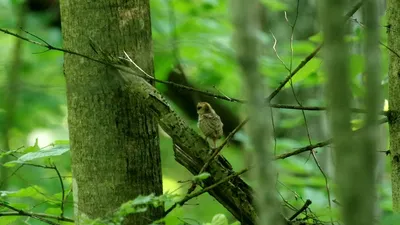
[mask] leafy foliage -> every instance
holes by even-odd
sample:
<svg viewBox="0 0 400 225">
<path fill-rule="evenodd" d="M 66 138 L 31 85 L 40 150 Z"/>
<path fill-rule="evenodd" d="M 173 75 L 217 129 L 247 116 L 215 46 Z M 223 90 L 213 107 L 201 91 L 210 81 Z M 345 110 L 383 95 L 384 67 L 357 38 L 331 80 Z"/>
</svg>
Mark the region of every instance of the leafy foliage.
<svg viewBox="0 0 400 225">
<path fill-rule="evenodd" d="M 45 49 L 26 43 L 22 43 L 21 63 L 18 69 L 20 76 L 18 86 L 7 89 L 11 60 L 17 40 L 11 36 L 0 34 L 0 48 L 5 58 L 0 60 L 0 96 L 12 95 L 16 96 L 15 110 L 9 141 L 12 150 L 0 147 L 0 158 L 7 160 L 2 167 L 6 166 L 9 176 L 0 178 L 0 201 L 22 210 L 45 213 L 55 216 L 73 217 L 71 173 L 68 141 L 55 141 L 47 148 L 37 140 L 31 147 L 19 147 L 28 142 L 27 137 L 40 128 L 46 129 L 53 135 L 50 139 L 67 139 L 65 85 L 62 69 L 62 54 L 51 51 L 39 54 Z M 158 79 L 166 80 L 171 69 L 178 60 L 182 62 L 189 82 L 202 89 L 238 98 L 244 97 L 231 36 L 233 30 L 229 13 L 229 1 L 208 0 L 182 1 L 151 0 L 151 6 L 154 46 L 155 73 Z M 289 74 L 285 66 L 293 69 L 324 40 L 318 28 L 319 24 L 313 20 L 302 22 L 313 31 L 305 38 L 298 38 L 305 31 L 296 28 L 292 47 L 290 42 L 291 30 L 289 25 L 293 23 L 295 16 L 295 8 L 292 1 L 262 0 L 271 12 L 268 18 L 271 24 L 263 24 L 263 33 L 259 35 L 263 45 L 259 48 L 262 55 L 260 59 L 261 71 L 268 86 L 273 89 Z M 302 206 L 306 199 L 312 199 L 313 203 L 303 217 L 308 218 L 309 222 L 314 222 L 315 215 L 326 215 L 324 221 L 330 221 L 330 217 L 337 218 L 337 213 L 328 211 L 325 179 L 307 154 L 278 162 L 279 180 L 277 187 L 279 194 L 285 201 L 285 214 L 291 215 Z M 88 224 L 119 224 L 127 214 L 143 212 L 152 207 L 164 204 L 168 206 L 178 201 L 185 193 L 188 183 L 177 183 L 182 180 L 201 181 L 213 175 L 208 173 L 193 176 L 176 163 L 171 153 L 172 141 L 162 134 L 160 139 L 162 152 L 164 195 L 139 196 L 135 199 L 125 203 L 108 218 L 100 218 L 96 220 L 85 219 Z M 324 60 L 318 55 L 298 72 L 277 98 L 276 102 L 297 105 L 295 97 L 304 105 L 326 105 L 323 97 L 325 81 L 323 68 Z M 184 222 L 195 224 L 211 220 L 210 225 L 224 225 L 233 223 L 228 211 L 207 194 L 190 201 L 183 207 L 176 208 L 164 221 L 168 224 L 178 224 Z M 282 154 L 309 144 L 302 111 L 274 109 L 275 155 Z M 347 40 L 353 44 L 350 69 L 354 94 L 354 106 L 363 108 L 364 103 L 359 99 L 365 91 L 363 81 L 364 61 L 361 43 L 364 39 L 362 26 L 352 19 Z M 46 27 L 48 16 L 40 13 L 26 13 L 26 29 L 56 46 L 61 46 L 61 30 Z M 18 17 L 15 12 L 21 1 L 0 1 L 0 26 L 18 32 L 17 25 Z M 391 206 L 390 178 L 383 176 L 380 188 L 381 207 L 384 214 L 381 224 L 394 224 L 398 216 L 390 214 Z M 326 130 L 319 127 L 324 121 L 323 113 L 305 112 L 309 126 L 309 133 L 313 143 L 327 139 Z M 236 170 L 246 167 L 245 152 L 239 147 L 230 144 L 222 153 Z M 317 149 L 317 157 L 321 160 L 331 185 L 332 165 L 325 162 L 331 153 L 329 147 Z M 313 3 L 301 3 L 300 12 L 299 21 L 309 14 L 315 17 L 317 8 Z M 0 224 L 21 224 L 22 218 L 14 216 L 0 217 Z M 0 126 L 6 123 L 7 105 L 0 99 Z M 381 19 L 382 28 L 380 32 L 382 44 L 387 44 L 385 24 L 387 19 L 384 15 Z M 387 66 L 382 66 L 382 89 L 387 90 Z M 239 115 L 244 115 L 241 105 L 223 103 Z M 234 137 L 246 145 L 250 142 L 244 130 Z M 65 189 L 63 194 L 54 165 L 60 170 Z M 353 115 L 353 128 L 360 127 L 361 115 Z M 387 65 L 387 57 L 384 53 L 382 65 Z M 157 84 L 157 89 L 166 90 L 166 86 Z M 31 219 L 29 224 L 42 224 Z M 0 205 L 0 212 L 8 211 Z M 3 182 L 8 182 L 8 187 L 4 189 Z M 390 164 L 386 162 L 386 173 Z M 171 19 L 171 15 L 175 17 L 175 23 Z M 276 36 L 276 44 L 271 32 Z M 382 46 L 382 51 L 387 52 L 386 48 Z M 64 203 L 65 210 L 60 209 Z M 286 11 L 289 23 L 285 18 Z"/>
</svg>

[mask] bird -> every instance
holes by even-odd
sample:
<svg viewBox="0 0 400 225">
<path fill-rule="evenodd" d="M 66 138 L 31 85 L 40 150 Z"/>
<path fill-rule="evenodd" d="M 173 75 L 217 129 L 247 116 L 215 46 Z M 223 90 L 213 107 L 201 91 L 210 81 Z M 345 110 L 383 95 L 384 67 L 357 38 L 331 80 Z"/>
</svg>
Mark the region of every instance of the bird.
<svg viewBox="0 0 400 225">
<path fill-rule="evenodd" d="M 208 102 L 200 102 L 197 104 L 198 122 L 198 126 L 199 128 L 205 136 L 207 141 L 208 138 L 212 139 L 213 143 L 213 148 L 216 148 L 216 141 L 222 137 L 223 133 L 223 124 L 220 118 Z"/>
</svg>

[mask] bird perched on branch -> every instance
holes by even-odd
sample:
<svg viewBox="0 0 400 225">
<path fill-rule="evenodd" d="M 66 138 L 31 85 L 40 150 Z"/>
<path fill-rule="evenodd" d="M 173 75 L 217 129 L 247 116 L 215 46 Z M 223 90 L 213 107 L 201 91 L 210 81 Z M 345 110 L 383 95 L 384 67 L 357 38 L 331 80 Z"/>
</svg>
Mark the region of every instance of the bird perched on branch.
<svg viewBox="0 0 400 225">
<path fill-rule="evenodd" d="M 207 141 L 208 138 L 212 139 L 213 143 L 213 148 L 216 148 L 216 141 L 222 137 L 223 133 L 223 123 L 222 123 L 220 118 L 216 113 L 209 103 L 205 102 L 200 102 L 197 104 L 198 122 L 198 126 L 202 132 L 205 136 Z"/>
</svg>

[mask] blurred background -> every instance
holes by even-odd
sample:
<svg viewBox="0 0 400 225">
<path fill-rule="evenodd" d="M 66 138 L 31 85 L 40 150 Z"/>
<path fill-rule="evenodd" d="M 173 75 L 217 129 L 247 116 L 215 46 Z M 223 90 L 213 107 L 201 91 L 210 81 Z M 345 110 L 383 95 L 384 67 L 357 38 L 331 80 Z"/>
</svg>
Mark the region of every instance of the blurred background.
<svg viewBox="0 0 400 225">
<path fill-rule="evenodd" d="M 159 79 L 176 82 L 214 93 L 240 99 L 244 98 L 238 67 L 235 60 L 235 52 L 232 46 L 232 30 L 229 1 L 221 0 L 151 0 L 155 76 Z M 0 32 L 0 150 L 9 150 L 34 145 L 37 138 L 38 147 L 44 147 L 58 140 L 68 140 L 68 133 L 66 109 L 66 88 L 63 73 L 63 54 L 28 43 Z M 321 43 L 317 1 L 273 0 L 262 0 L 260 4 L 262 27 L 259 37 L 262 41 L 261 71 L 271 92 L 295 67 Z M 329 146 L 315 150 L 320 169 L 313 158 L 307 153 L 277 161 L 278 180 L 276 187 L 286 211 L 290 216 L 309 199 L 313 202 L 307 213 L 311 221 L 317 216 L 322 222 L 330 222 L 331 215 L 335 219 L 338 204 L 334 200 L 334 158 Z M 51 169 L 20 167 L 1 168 L 0 191 L 16 191 L 7 200 L 22 209 L 58 215 L 61 190 L 57 175 Z M 37 38 L 23 31 L 27 31 L 55 46 L 62 47 L 59 6 L 57 0 L 0 0 L 0 27 L 40 42 Z M 322 111 L 306 111 L 286 109 L 272 109 L 274 135 L 273 145 L 275 156 L 301 147 L 327 140 L 330 136 L 326 113 Z M 246 113 L 242 104 L 215 99 L 192 92 L 185 91 L 157 83 L 157 88 L 165 95 L 175 109 L 196 131 L 197 116 L 195 106 L 198 101 L 208 101 L 223 119 L 225 136 L 245 118 Z M 279 94 L 272 102 L 286 105 L 325 106 L 323 61 L 318 54 L 309 62 Z M 213 216 L 220 213 L 225 214 L 231 223 L 236 220 L 219 203 L 207 194 L 191 200 L 187 205 L 176 210 L 167 217 L 167 224 L 177 224 L 181 223 L 198 224 L 211 221 Z M 191 184 L 179 182 L 190 179 L 192 175 L 174 160 L 171 139 L 160 131 L 164 191 L 183 195 Z M 361 97 L 365 91 L 363 87 L 362 25 L 356 13 L 349 21 L 351 29 L 348 34 L 348 41 L 352 43 L 351 68 L 354 107 L 363 108 Z M 380 206 L 376 213 L 385 215 L 391 211 L 391 199 L 389 161 L 384 153 L 380 153 L 377 174 Z M 237 171 L 252 164 L 247 151 L 248 137 L 243 129 L 235 135 L 234 140 L 222 152 Z M 70 157 L 68 152 L 60 156 L 52 157 L 52 161 L 59 169 L 63 176 L 66 189 L 70 191 L 71 183 Z M 383 47 L 382 87 L 387 99 L 387 50 Z M 381 125 L 380 151 L 388 150 L 387 125 Z M 22 224 L 20 217 L 0 217 L 0 224 Z M 386 43 L 384 4 L 382 0 L 382 43 Z M 72 196 L 69 196 L 66 208 L 66 216 L 73 217 Z M 360 115 L 355 113 L 352 120 L 355 129 L 360 127 Z M 332 212 L 329 208 L 327 185 L 330 193 Z M 382 216 L 383 223 L 389 223 L 391 217 Z M 35 161 L 39 164 L 47 164 L 46 159 Z M 30 219 L 29 224 L 42 224 Z M 244 175 L 245 179 L 251 184 L 251 179 Z M 9 155 L 3 161 L 12 160 Z M 382 111 L 385 105 L 382 101 Z"/>
</svg>

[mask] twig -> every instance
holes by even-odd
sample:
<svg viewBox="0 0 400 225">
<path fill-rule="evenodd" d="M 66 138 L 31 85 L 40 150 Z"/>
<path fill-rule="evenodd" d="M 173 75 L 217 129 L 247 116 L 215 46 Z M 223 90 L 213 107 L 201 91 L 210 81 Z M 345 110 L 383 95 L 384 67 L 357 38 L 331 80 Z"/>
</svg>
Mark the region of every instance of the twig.
<svg viewBox="0 0 400 225">
<path fill-rule="evenodd" d="M 37 213 L 33 213 L 29 212 L 19 209 L 7 204 L 0 202 L 0 206 L 2 206 L 11 210 L 15 212 L 2 212 L 0 213 L 0 217 L 5 216 L 19 216 L 17 215 L 23 216 L 27 216 L 32 218 L 37 219 L 52 225 L 58 225 L 58 223 L 53 222 L 47 219 L 54 219 L 59 221 L 72 222 L 73 224 L 74 220 L 72 219 L 63 217 L 59 217 L 47 214 Z"/>
<path fill-rule="evenodd" d="M 318 161 L 315 153 L 314 150 L 310 150 L 311 154 L 319 170 L 323 176 L 324 178 L 326 191 L 327 191 L 328 204 L 330 212 L 332 212 L 331 197 L 329 185 L 327 176 L 326 175 Z M 333 219 L 331 215 L 330 217 L 332 225 L 333 223 Z"/>
<path fill-rule="evenodd" d="M 310 205 L 312 204 L 312 201 L 308 199 L 307 199 L 304 205 L 293 215 L 288 219 L 291 221 L 296 218 L 299 214 L 306 210 L 309 206 Z"/>
<path fill-rule="evenodd" d="M 217 90 L 220 94 L 230 99 L 232 99 L 230 97 L 226 95 L 221 91 L 214 85 L 213 84 L 213 88 Z"/>
<path fill-rule="evenodd" d="M 282 89 L 296 73 L 305 66 L 311 59 L 315 57 L 315 56 L 323 46 L 321 43 L 317 48 L 304 59 L 290 74 L 286 77 L 284 81 L 280 83 L 280 85 L 266 98 L 267 102 L 270 102 Z"/>
<path fill-rule="evenodd" d="M 64 217 L 64 208 L 65 194 L 65 190 L 62 177 L 58 169 L 55 165 L 49 166 L 35 164 L 29 163 L 23 163 L 22 166 L 30 166 L 42 168 L 46 169 L 50 169 L 55 170 L 55 171 L 60 182 L 61 189 L 62 193 L 61 206 L 60 205 L 61 211 L 60 217 Z"/>
<path fill-rule="evenodd" d="M 275 54 L 280 61 L 281 63 L 285 68 L 285 69 L 289 71 L 290 74 L 290 71 L 289 66 L 288 68 L 282 59 L 279 55 L 276 48 L 277 42 L 277 40 L 275 36 L 271 30 L 270 32 L 274 40 L 273 49 L 275 53 Z"/>
<path fill-rule="evenodd" d="M 306 146 L 298 149 L 291 152 L 286 153 L 279 155 L 275 157 L 275 160 L 284 159 L 290 157 L 294 155 L 297 155 L 304 152 L 309 151 L 313 149 L 323 147 L 328 145 L 332 143 L 332 139 L 327 140 L 316 144 Z"/>
<path fill-rule="evenodd" d="M 65 192 L 63 180 L 59 171 L 57 167 L 54 164 L 54 169 L 56 172 L 59 179 L 62 192 L 62 194 L 61 207 L 60 205 L 61 210 L 60 217 L 64 218 L 64 206 L 65 196 Z"/>
<path fill-rule="evenodd" d="M 394 54 L 398 57 L 400 58 L 400 54 L 395 51 L 385 44 L 383 42 L 379 41 L 380 46 L 381 45 Z M 359 21 L 355 18 L 352 20 L 362 28 L 365 28 L 365 25 L 361 22 Z"/>
<path fill-rule="evenodd" d="M 291 73 L 286 77 L 284 81 L 280 83 L 280 84 L 266 99 L 267 102 L 270 102 L 282 89 L 296 73 L 306 65 L 311 59 L 315 57 L 315 55 L 319 52 L 323 45 L 324 44 L 320 44 L 317 48 L 304 59 Z M 345 16 L 346 21 L 349 18 L 360 8 L 363 3 L 363 1 L 359 1 Z"/>
<path fill-rule="evenodd" d="M 276 104 L 270 104 L 270 107 L 274 108 L 287 109 L 299 110 L 314 111 L 321 111 L 328 110 L 328 108 L 327 107 L 315 106 L 298 106 L 294 105 Z M 355 108 L 351 108 L 351 111 L 354 113 L 366 113 L 366 110 L 362 109 Z M 381 115 L 387 116 L 388 114 L 388 112 L 386 111 L 382 111 L 378 113 Z"/>
<path fill-rule="evenodd" d="M 233 137 L 248 121 L 250 119 L 248 118 L 244 120 L 231 132 L 229 134 L 221 145 L 216 149 L 214 151 L 210 158 L 208 159 L 202 168 L 199 173 L 200 174 L 206 170 L 209 164 L 220 152 L 224 147 Z"/>
<path fill-rule="evenodd" d="M 100 63 L 101 64 L 114 67 L 114 65 L 104 61 L 92 58 L 92 57 L 76 52 L 69 50 L 56 47 L 51 45 L 47 43 L 41 43 L 27 38 L 9 31 L 5 29 L 0 28 L 0 31 L 6 34 L 8 34 L 16 37 L 28 42 L 48 49 L 71 54 L 74 55 L 80 56 L 89 60 Z M 215 98 L 224 100 L 232 102 L 244 103 L 247 101 L 239 99 L 225 96 L 212 93 L 208 91 L 201 90 L 187 86 L 168 81 L 160 80 L 158 79 L 153 77 L 149 78 L 150 77 L 145 76 L 146 78 L 156 82 L 161 83 L 166 85 L 170 85 L 174 87 L 195 92 Z M 122 68 L 117 68 L 120 69 Z"/>
<path fill-rule="evenodd" d="M 186 197 L 179 201 L 175 203 L 164 213 L 164 217 L 168 215 L 176 206 L 181 205 L 182 205 L 188 201 L 209 191 L 221 184 L 226 182 L 233 178 L 238 176 L 248 171 L 248 169 L 245 169 L 241 171 L 233 174 L 222 179 L 218 182 L 209 186 L 208 186 L 201 190 L 197 192 L 190 194 L 189 193 Z"/>
<path fill-rule="evenodd" d="M 198 174 L 200 174 L 206 170 L 210 163 L 219 153 L 224 147 L 233 137 L 244 125 L 248 122 L 249 118 L 247 118 L 243 121 L 231 132 L 229 134 L 224 141 L 219 147 L 215 149 L 213 153 L 203 166 Z M 192 182 L 191 186 L 188 189 L 187 194 L 189 194 L 193 192 L 197 186 L 197 184 L 196 182 Z"/>
<path fill-rule="evenodd" d="M 306 146 L 295 150 L 291 152 L 286 153 L 279 155 L 274 158 L 275 160 L 284 159 L 289 157 L 295 155 L 317 148 L 323 147 L 328 145 L 332 143 L 333 139 L 328 139 L 328 140 L 311 145 Z M 388 118 L 384 118 L 380 120 L 379 119 L 378 124 L 382 124 L 388 122 Z M 355 131 L 353 132 L 355 133 L 360 132 L 365 129 L 363 127 Z"/>
</svg>

